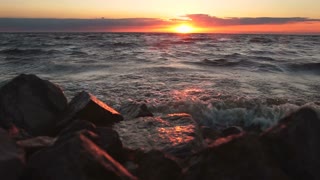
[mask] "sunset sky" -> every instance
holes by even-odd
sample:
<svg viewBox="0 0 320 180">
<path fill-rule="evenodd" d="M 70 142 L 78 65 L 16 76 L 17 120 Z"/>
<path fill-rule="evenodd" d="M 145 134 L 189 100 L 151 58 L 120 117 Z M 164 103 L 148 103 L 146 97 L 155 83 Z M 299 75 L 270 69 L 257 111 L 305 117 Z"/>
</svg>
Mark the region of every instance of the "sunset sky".
<svg viewBox="0 0 320 180">
<path fill-rule="evenodd" d="M 76 0 L 1 0 L 0 5 L 0 31 L 96 31 L 129 32 L 175 32 L 178 25 L 185 24 L 192 27 L 192 32 L 236 33 L 320 33 L 320 0 L 314 0 L 234 0 L 163 0 L 159 1 L 141 0 L 84 0 L 82 1 Z"/>
</svg>

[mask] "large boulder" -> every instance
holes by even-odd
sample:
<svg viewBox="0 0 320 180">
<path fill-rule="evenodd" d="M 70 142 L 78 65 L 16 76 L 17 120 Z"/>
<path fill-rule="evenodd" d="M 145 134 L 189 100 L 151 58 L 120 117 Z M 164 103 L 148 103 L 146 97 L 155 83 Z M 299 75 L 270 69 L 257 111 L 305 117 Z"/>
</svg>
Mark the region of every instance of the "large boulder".
<svg viewBox="0 0 320 180">
<path fill-rule="evenodd" d="M 35 136 L 42 135 L 52 135 L 54 130 L 52 127 L 56 125 L 58 120 L 57 117 L 67 108 L 67 100 L 62 91 L 58 86 L 46 80 L 43 80 L 36 76 L 31 74 L 31 75 L 21 74 L 0 88 L 0 125 L 6 129 L 10 129 L 14 124 L 19 128 L 25 129 L 28 133 Z"/>
<path fill-rule="evenodd" d="M 176 180 L 182 177 L 182 169 L 173 157 L 164 153 L 160 151 L 154 150 L 152 150 L 148 152 L 141 155 L 137 160 L 138 167 L 137 172 L 137 176 L 142 180 Z"/>
<path fill-rule="evenodd" d="M 277 159 L 282 168 L 291 178 L 296 180 L 301 179 L 316 180 L 320 179 L 320 124 L 319 111 L 308 107 L 304 107 L 279 121 L 278 125 L 272 128 L 262 135 L 262 139 L 263 141 L 269 149 L 270 153 Z"/>
<path fill-rule="evenodd" d="M 62 119 L 63 119 L 58 125 L 58 129 L 60 129 L 64 127 L 76 119 L 86 120 L 91 122 L 97 126 L 109 126 L 116 122 L 123 120 L 123 118 L 121 114 L 112 108 L 101 101 L 91 94 L 84 91 L 82 91 L 73 98 L 69 104 L 68 108 L 64 115 Z"/>
<path fill-rule="evenodd" d="M 209 180 L 213 179 L 218 180 L 284 180 L 289 179 L 286 175 L 277 165 L 271 156 L 266 152 L 264 147 L 259 141 L 258 137 L 250 135 L 239 134 L 237 135 L 233 135 L 223 138 L 218 139 L 207 148 L 191 157 L 189 161 L 190 167 L 185 172 L 183 179 L 188 180 Z"/>
<path fill-rule="evenodd" d="M 61 131 L 58 136 L 59 136 L 57 143 L 63 142 L 68 139 L 72 138 L 80 133 L 84 133 L 88 135 L 87 137 L 108 153 L 114 158 L 117 160 L 122 162 L 125 158 L 124 157 L 124 153 L 122 143 L 118 134 L 116 131 L 109 127 L 96 127 L 93 123 L 89 122 L 89 121 L 76 119 L 70 124 Z"/>
<path fill-rule="evenodd" d="M 128 121 L 123 121 L 119 123 L 115 124 L 113 128 L 118 132 L 121 138 L 123 145 L 128 148 L 135 149 L 139 149 L 141 148 L 147 151 L 154 149 L 161 150 L 176 156 L 181 157 L 185 157 L 202 148 L 203 144 L 199 128 L 197 124 L 189 114 L 182 113 L 178 114 L 171 114 L 161 117 L 142 117 L 138 118 Z"/>
<path fill-rule="evenodd" d="M 51 146 L 55 143 L 56 139 L 56 138 L 45 136 L 37 136 L 39 137 L 35 137 L 28 139 L 20 140 L 16 141 L 16 144 L 20 147 L 24 149 L 26 153 L 26 158 L 28 159 L 29 156 L 38 151 L 44 148 L 50 147 Z"/>
<path fill-rule="evenodd" d="M 29 161 L 22 180 L 36 179 L 37 180 L 59 180 L 63 179 L 74 180 L 102 180 L 106 179 L 115 180 L 131 180 L 136 178 L 131 174 L 119 163 L 115 160 L 107 153 L 101 149 L 94 143 L 83 133 L 79 133 L 78 135 L 74 135 L 73 137 L 59 143 L 57 143 L 53 146 L 40 151 L 32 156 Z"/>
<path fill-rule="evenodd" d="M 1 179 L 10 180 L 18 180 L 23 170 L 25 164 L 24 155 L 24 151 L 16 145 L 14 141 L 10 138 L 6 131 L 0 128 L 0 177 Z"/>
</svg>

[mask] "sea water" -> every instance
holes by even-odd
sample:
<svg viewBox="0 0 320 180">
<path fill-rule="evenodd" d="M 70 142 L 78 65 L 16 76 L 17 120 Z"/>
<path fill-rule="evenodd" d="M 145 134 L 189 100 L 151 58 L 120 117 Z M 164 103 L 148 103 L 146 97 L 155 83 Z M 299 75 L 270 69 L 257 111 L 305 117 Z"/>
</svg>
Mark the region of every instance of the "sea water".
<svg viewBox="0 0 320 180">
<path fill-rule="evenodd" d="M 22 73 L 32 73 L 60 85 L 69 99 L 82 90 L 90 92 L 114 108 L 119 109 L 126 104 L 134 102 L 146 104 L 155 115 L 182 112 L 191 114 L 195 120 L 201 124 L 215 128 L 222 128 L 232 125 L 248 126 L 257 125 L 264 129 L 276 124 L 279 119 L 302 106 L 311 106 L 318 107 L 320 99 L 320 36 L 302 35 L 239 35 L 217 34 L 172 34 L 150 33 L 0 33 L 0 84 Z"/>
</svg>

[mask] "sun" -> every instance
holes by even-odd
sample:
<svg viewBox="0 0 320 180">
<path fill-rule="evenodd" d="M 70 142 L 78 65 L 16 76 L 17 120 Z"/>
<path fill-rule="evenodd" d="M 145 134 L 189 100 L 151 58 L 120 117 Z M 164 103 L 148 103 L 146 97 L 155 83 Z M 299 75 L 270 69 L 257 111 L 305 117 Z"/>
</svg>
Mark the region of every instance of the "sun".
<svg viewBox="0 0 320 180">
<path fill-rule="evenodd" d="M 195 32 L 195 28 L 191 25 L 187 24 L 181 24 L 174 28 L 174 32 L 181 33 L 185 33 L 183 34 L 187 33 L 191 33 Z"/>
</svg>

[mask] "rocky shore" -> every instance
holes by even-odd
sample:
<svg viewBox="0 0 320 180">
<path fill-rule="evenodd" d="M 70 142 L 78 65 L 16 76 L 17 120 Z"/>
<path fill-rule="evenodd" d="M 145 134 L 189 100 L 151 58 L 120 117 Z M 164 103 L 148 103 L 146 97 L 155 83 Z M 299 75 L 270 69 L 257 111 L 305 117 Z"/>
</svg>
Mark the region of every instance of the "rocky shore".
<svg viewBox="0 0 320 180">
<path fill-rule="evenodd" d="M 6 180 L 100 180 L 104 179 L 177 180 L 181 179 L 192 180 L 205 179 L 226 180 L 283 180 L 287 179 L 296 180 L 304 179 L 313 180 L 320 180 L 320 117 L 319 110 L 311 107 L 304 107 L 280 120 L 277 125 L 263 132 L 255 131 L 245 131 L 240 127 L 232 127 L 219 131 L 199 125 L 190 115 L 183 112 L 174 114 L 166 114 L 159 116 L 154 116 L 148 109 L 147 105 L 135 103 L 128 104 L 117 111 L 88 92 L 80 92 L 68 103 L 67 99 L 59 86 L 33 75 L 21 74 L 0 87 L 0 178 Z"/>
</svg>

